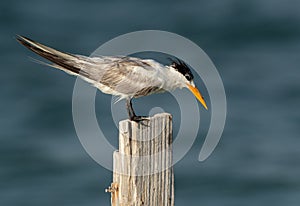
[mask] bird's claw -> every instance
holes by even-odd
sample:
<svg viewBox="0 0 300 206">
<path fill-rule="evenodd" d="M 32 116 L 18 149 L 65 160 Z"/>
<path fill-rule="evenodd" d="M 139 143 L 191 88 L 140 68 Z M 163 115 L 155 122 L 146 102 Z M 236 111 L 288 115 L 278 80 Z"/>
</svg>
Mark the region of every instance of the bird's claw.
<svg viewBox="0 0 300 206">
<path fill-rule="evenodd" d="M 129 120 L 133 121 L 137 122 L 137 123 L 145 120 L 148 121 L 150 120 L 150 118 L 145 116 L 134 116 L 129 118 L 131 119 Z"/>
</svg>

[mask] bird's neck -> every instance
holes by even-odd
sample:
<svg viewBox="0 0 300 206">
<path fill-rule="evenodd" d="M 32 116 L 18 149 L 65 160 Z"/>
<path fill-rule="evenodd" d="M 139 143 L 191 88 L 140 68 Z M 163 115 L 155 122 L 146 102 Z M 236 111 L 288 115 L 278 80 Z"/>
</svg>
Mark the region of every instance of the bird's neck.
<svg viewBox="0 0 300 206">
<path fill-rule="evenodd" d="M 186 87 L 185 81 L 185 77 L 184 79 L 183 75 L 171 68 L 167 67 L 167 69 L 165 73 L 165 82 L 164 89 L 167 90 L 174 90 L 178 88 L 181 88 Z"/>
</svg>

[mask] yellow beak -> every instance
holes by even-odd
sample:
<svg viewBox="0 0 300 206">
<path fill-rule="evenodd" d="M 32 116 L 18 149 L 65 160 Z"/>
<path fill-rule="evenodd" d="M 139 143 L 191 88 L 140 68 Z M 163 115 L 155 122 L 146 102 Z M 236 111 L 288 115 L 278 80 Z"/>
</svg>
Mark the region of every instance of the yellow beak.
<svg viewBox="0 0 300 206">
<path fill-rule="evenodd" d="M 187 84 L 187 85 L 189 89 L 200 102 L 204 107 L 207 111 L 208 109 L 208 108 L 205 101 L 203 97 L 197 88 L 189 84 Z"/>
</svg>

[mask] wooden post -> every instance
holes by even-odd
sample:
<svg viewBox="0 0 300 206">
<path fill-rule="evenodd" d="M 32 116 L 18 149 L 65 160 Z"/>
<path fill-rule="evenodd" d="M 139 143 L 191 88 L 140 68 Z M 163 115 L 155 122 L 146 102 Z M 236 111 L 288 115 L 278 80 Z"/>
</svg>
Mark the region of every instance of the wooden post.
<svg viewBox="0 0 300 206">
<path fill-rule="evenodd" d="M 105 191 L 111 192 L 111 205 L 114 206 L 174 206 L 174 177 L 172 163 L 172 118 L 170 114 L 162 113 L 163 114 L 158 114 L 150 118 L 149 121 L 143 121 L 138 123 L 127 120 L 121 121 L 119 124 L 119 151 L 115 151 L 113 157 L 114 165 L 113 182 L 109 188 Z"/>
</svg>

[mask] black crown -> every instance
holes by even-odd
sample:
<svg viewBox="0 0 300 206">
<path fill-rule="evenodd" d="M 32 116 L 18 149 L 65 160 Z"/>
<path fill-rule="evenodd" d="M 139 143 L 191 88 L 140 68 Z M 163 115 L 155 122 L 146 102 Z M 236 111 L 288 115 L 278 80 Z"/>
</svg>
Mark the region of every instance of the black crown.
<svg viewBox="0 0 300 206">
<path fill-rule="evenodd" d="M 190 81 L 194 79 L 194 77 L 190 69 L 185 62 L 177 58 L 173 59 L 170 58 L 171 62 L 172 62 L 171 65 L 174 69 L 181 73 L 188 81 Z"/>
</svg>

